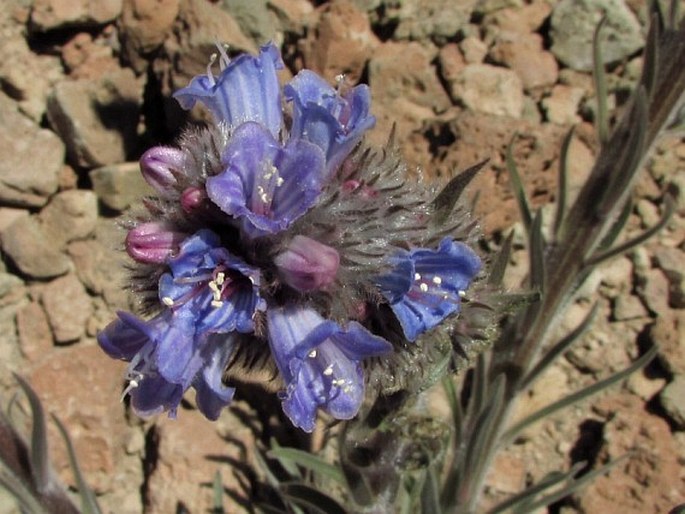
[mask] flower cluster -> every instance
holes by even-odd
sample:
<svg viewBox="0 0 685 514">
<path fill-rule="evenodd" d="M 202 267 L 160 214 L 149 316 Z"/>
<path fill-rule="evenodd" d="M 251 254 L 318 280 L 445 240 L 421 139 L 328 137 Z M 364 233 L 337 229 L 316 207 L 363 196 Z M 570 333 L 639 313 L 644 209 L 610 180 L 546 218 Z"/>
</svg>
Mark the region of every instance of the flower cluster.
<svg viewBox="0 0 685 514">
<path fill-rule="evenodd" d="M 142 174 L 158 195 L 146 201 L 147 212 L 130 229 L 125 243 L 128 254 L 139 266 L 139 289 L 153 292 L 145 298 L 152 315 L 145 319 L 123 312 L 98 335 L 100 345 L 110 356 L 128 361 L 126 392 L 136 413 L 147 416 L 166 411 L 173 416 L 187 388 L 195 388 L 197 406 L 208 419 L 216 419 L 233 397 L 235 384 L 251 380 L 279 390 L 284 412 L 296 426 L 312 432 L 319 409 L 336 419 L 352 419 L 360 410 L 372 367 L 392 367 L 396 355 L 421 348 L 421 337 L 439 325 L 450 325 L 482 263 L 468 244 L 473 226 L 462 214 L 436 217 L 435 190 L 407 180 L 406 169 L 394 152 L 358 151 L 364 133 L 374 125 L 367 86 L 347 87 L 342 79 L 335 89 L 312 71 L 303 70 L 281 89 L 276 72 L 284 66 L 276 46 L 265 45 L 257 56 L 243 55 L 231 60 L 220 47 L 220 75 L 214 76 L 211 67 L 174 95 L 186 110 L 200 102 L 215 118 L 206 128 L 187 131 L 177 147 L 153 147 L 141 157 Z M 387 372 L 401 376 L 402 369 Z"/>
</svg>

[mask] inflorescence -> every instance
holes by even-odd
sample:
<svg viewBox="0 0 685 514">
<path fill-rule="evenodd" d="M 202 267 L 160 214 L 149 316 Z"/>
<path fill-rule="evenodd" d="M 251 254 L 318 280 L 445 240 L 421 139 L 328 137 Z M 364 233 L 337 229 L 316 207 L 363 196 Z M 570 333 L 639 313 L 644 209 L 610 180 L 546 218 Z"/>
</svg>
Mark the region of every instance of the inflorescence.
<svg viewBox="0 0 685 514">
<path fill-rule="evenodd" d="M 186 110 L 200 102 L 214 117 L 206 127 L 186 130 L 177 147 L 153 147 L 140 158 L 142 174 L 157 194 L 145 201 L 146 212 L 131 226 L 125 248 L 137 265 L 132 278 L 148 309 L 147 319 L 123 312 L 97 336 L 102 349 L 112 357 L 128 361 L 126 390 L 134 410 L 143 417 L 166 411 L 173 417 L 185 391 L 194 387 L 198 409 L 209 419 L 216 419 L 233 398 L 236 384 L 249 380 L 280 391 L 283 409 L 293 424 L 311 433 L 319 409 L 336 419 L 351 419 L 358 413 L 366 392 L 386 393 L 405 384 L 425 354 L 430 356 L 435 332 L 459 342 L 464 321 L 457 318 L 483 265 L 473 249 L 474 226 L 465 208 L 458 206 L 437 214 L 435 189 L 409 177 L 396 149 L 363 150 L 362 137 L 374 124 L 367 86 L 348 87 L 341 78 L 336 89 L 312 71 L 303 70 L 281 89 L 276 72 L 284 66 L 277 48 L 268 43 L 257 56 L 243 55 L 231 60 L 220 47 L 220 75 L 214 76 L 211 66 L 174 95 Z"/>
</svg>

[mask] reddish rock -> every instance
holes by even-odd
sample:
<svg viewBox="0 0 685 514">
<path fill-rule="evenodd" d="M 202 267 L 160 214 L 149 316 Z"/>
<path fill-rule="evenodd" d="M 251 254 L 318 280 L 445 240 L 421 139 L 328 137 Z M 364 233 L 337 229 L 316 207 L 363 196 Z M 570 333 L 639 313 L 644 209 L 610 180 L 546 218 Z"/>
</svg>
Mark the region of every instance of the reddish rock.
<svg viewBox="0 0 685 514">
<path fill-rule="evenodd" d="M 521 6 L 500 9 L 486 16 L 484 25 L 488 31 L 492 33 L 513 32 L 525 34 L 537 31 L 549 16 L 552 10 L 552 6 L 547 2 L 543 0 L 535 0 L 529 4 Z"/>
<path fill-rule="evenodd" d="M 31 362 L 37 362 L 48 355 L 53 346 L 53 338 L 46 314 L 42 307 L 38 302 L 34 301 L 26 305 L 18 311 L 16 320 L 19 339 L 23 356 Z"/>
<path fill-rule="evenodd" d="M 175 420 L 160 417 L 156 424 L 157 450 L 158 462 L 148 480 L 150 496 L 148 498 L 150 512 L 159 513 L 174 512 L 181 501 L 190 512 L 203 512 L 211 510 L 213 494 L 211 488 L 204 485 L 211 483 L 217 470 L 222 472 L 224 488 L 237 492 L 241 489 L 235 474 L 227 472 L 225 461 L 210 460 L 210 456 L 222 459 L 234 459 L 238 462 L 250 465 L 256 464 L 252 456 L 254 451 L 254 438 L 248 427 L 243 424 L 228 410 L 224 410 L 218 422 L 210 422 L 197 411 L 181 410 Z M 236 513 L 246 512 L 243 507 L 231 501 L 230 497 L 225 497 L 225 505 L 227 512 Z M 217 431 L 219 425 L 226 425 L 230 428 L 224 432 L 228 434 L 227 439 L 222 438 Z"/>
<path fill-rule="evenodd" d="M 452 83 L 462 71 L 466 64 L 465 59 L 458 45 L 454 43 L 449 43 L 441 48 L 438 55 L 438 60 L 440 67 L 440 73 L 444 80 Z"/>
<path fill-rule="evenodd" d="M 55 349 L 48 358 L 44 359 L 28 373 L 30 382 L 42 401 L 46 411 L 56 414 L 68 429 L 82 468 L 86 475 L 90 486 L 101 492 L 117 487 L 135 488 L 138 478 L 134 472 L 126 477 L 126 486 L 120 484 L 121 479 L 117 476 L 123 464 L 124 454 L 122 450 L 131 430 L 126 426 L 123 408 L 120 398 L 123 364 L 108 358 L 97 345 L 77 346 Z M 48 423 L 50 450 L 53 464 L 63 480 L 69 484 L 74 481 L 63 442 L 53 423 Z"/>
<path fill-rule="evenodd" d="M 144 58 L 162 45 L 171 32 L 173 24 L 179 12 L 180 0 L 124 0 L 121 18 L 121 38 L 124 53 L 136 70 L 142 71 L 148 63 Z"/>
<path fill-rule="evenodd" d="M 606 475 L 598 477 L 577 495 L 577 501 L 583 513 L 620 512 L 626 514 L 642 514 L 648 512 L 666 512 L 682 501 L 682 493 L 685 489 L 685 475 L 678 459 L 678 449 L 666 421 L 648 412 L 639 398 L 624 394 L 614 394 L 606 397 L 598 403 L 596 410 L 608 419 L 603 430 L 603 446 L 598 457 L 601 463 L 628 455 L 625 460 Z"/>
<path fill-rule="evenodd" d="M 56 343 L 66 343 L 73 342 L 81 338 L 85 332 L 86 323 L 93 310 L 91 299 L 78 279 L 75 274 L 69 274 L 52 281 L 43 288 L 41 298 Z"/>
<path fill-rule="evenodd" d="M 377 118 L 377 125 L 371 136 L 371 142 L 385 146 L 391 130 L 396 125 L 398 142 L 405 140 L 412 128 L 420 127 L 422 122 L 449 108 L 451 103 L 437 76 L 435 67 L 432 63 L 435 53 L 416 42 L 404 43 L 388 42 L 378 48 L 369 64 L 369 83 L 374 101 L 373 113 Z"/>
<path fill-rule="evenodd" d="M 339 74 L 344 74 L 348 82 L 353 84 L 357 83 L 368 60 L 379 43 L 370 26 L 368 17 L 355 6 L 350 0 L 336 0 L 324 6 L 317 23 L 301 46 L 304 58 L 305 67 L 314 70 L 323 76 L 332 83 Z"/>
<path fill-rule="evenodd" d="M 582 121 L 578 113 L 581 101 L 586 93 L 582 89 L 560 84 L 556 84 L 552 90 L 551 95 L 542 100 L 542 105 L 547 118 L 550 122 L 562 125 L 572 125 Z"/>
<path fill-rule="evenodd" d="M 62 47 L 62 59 L 72 79 L 85 79 L 98 80 L 104 73 L 115 72 L 119 69 L 118 60 L 115 56 L 111 43 L 106 36 L 117 37 L 110 29 L 110 34 L 104 34 L 96 40 L 87 32 L 78 33 Z"/>
<path fill-rule="evenodd" d="M 685 375 L 685 337 L 685 311 L 681 310 L 668 310 L 660 313 L 656 318 L 654 324 L 650 327 L 649 334 L 652 342 L 658 346 L 659 352 L 659 359 L 664 366 L 670 373 Z"/>
</svg>

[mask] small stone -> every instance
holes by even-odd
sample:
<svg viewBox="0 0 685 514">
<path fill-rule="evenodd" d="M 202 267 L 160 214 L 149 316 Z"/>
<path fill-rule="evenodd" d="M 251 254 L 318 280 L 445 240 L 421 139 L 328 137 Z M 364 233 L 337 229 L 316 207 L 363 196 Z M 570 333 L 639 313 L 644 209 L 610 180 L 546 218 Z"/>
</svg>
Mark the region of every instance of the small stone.
<svg viewBox="0 0 685 514">
<path fill-rule="evenodd" d="M 523 86 L 519 77 L 511 70 L 487 64 L 472 64 L 466 66 L 460 75 L 451 85 L 451 94 L 454 99 L 460 101 L 468 108 L 475 112 L 518 118 L 522 115 L 524 104 Z"/>
<path fill-rule="evenodd" d="M 245 34 L 258 44 L 263 44 L 267 41 L 274 40 L 274 36 L 282 31 L 278 25 L 278 19 L 272 11 L 268 8 L 270 0 L 223 0 L 220 4 L 238 23 Z"/>
<path fill-rule="evenodd" d="M 613 308 L 613 313 L 615 320 L 622 321 L 645 317 L 649 314 L 638 297 L 628 294 L 623 294 L 615 297 Z"/>
<path fill-rule="evenodd" d="M 87 321 L 91 314 L 93 309 L 91 300 L 85 289 L 75 274 L 69 274 L 54 280 L 45 286 L 42 291 L 41 298 L 56 343 L 68 343 L 76 341 L 84 335 Z"/>
<path fill-rule="evenodd" d="M 578 113 L 580 103 L 584 95 L 583 89 L 558 84 L 553 87 L 551 95 L 542 100 L 542 105 L 547 118 L 550 122 L 565 125 L 572 125 L 582 121 Z"/>
<path fill-rule="evenodd" d="M 39 217 L 44 230 L 55 243 L 61 247 L 71 241 L 85 238 L 91 234 L 95 228 L 98 216 L 97 195 L 91 191 L 85 190 L 72 190 L 59 193 L 53 197 L 48 205 L 40 212 Z"/>
<path fill-rule="evenodd" d="M 525 89 L 530 90 L 556 84 L 558 77 L 558 65 L 553 55 L 544 49 L 542 37 L 538 34 L 516 34 L 515 36 L 499 39 L 489 52 L 490 57 L 497 63 L 502 64 L 516 72 L 521 79 Z"/>
<path fill-rule="evenodd" d="M 603 15 L 607 17 L 600 36 L 603 62 L 609 64 L 619 62 L 642 48 L 644 40 L 639 22 L 623 0 L 561 0 L 553 7 L 550 36 L 553 42 L 551 50 L 558 59 L 568 67 L 581 71 L 591 71 L 593 63 L 592 43 L 596 27 Z"/>
<path fill-rule="evenodd" d="M 29 216 L 29 211 L 23 209 L 7 207 L 0 207 L 0 239 L 1 239 L 3 232 L 13 223 L 20 218 Z"/>
<path fill-rule="evenodd" d="M 5 253 L 9 256 L 20 271 L 32 278 L 45 279 L 65 274 L 71 268 L 71 263 L 67 256 L 61 253 L 57 245 L 48 237 L 35 217 L 27 216 L 18 219 L 3 232 L 2 239 L 2 246 Z"/>
<path fill-rule="evenodd" d="M 107 166 L 90 171 L 90 177 L 93 184 L 93 189 L 102 203 L 112 210 L 123 211 L 146 195 L 154 195 L 154 191 L 145 181 L 142 177 L 138 162 L 130 162 Z"/>
<path fill-rule="evenodd" d="M 398 24 L 393 34 L 394 39 L 409 39 L 416 40 L 433 38 L 439 40 L 447 40 L 453 37 L 463 27 L 469 23 L 474 6 L 479 2 L 476 0 L 407 0 L 395 3 L 400 7 L 387 9 L 393 12 L 387 13 L 397 20 Z"/>
<path fill-rule="evenodd" d="M 664 273 L 668 279 L 669 283 L 669 303 L 674 308 L 685 308 L 685 252 L 677 248 L 659 247 L 654 254 L 655 259 L 658 266 Z"/>
<path fill-rule="evenodd" d="M 132 62 L 136 70 L 145 68 L 147 61 L 144 57 L 159 48 L 171 32 L 173 24 L 179 12 L 180 0 L 128 0 L 124 2 L 121 18 L 121 36 L 124 53 Z"/>
<path fill-rule="evenodd" d="M 34 301 L 26 305 L 18 311 L 16 320 L 20 346 L 22 354 L 31 362 L 36 362 L 46 356 L 53 347 L 53 338 L 46 314 L 42 307 L 38 302 Z"/>
<path fill-rule="evenodd" d="M 685 375 L 676 375 L 672 381 L 663 389 L 660 395 L 660 400 L 661 404 L 670 417 L 681 429 L 685 429 Z"/>
<path fill-rule="evenodd" d="M 647 270 L 644 276 L 639 277 L 637 288 L 638 293 L 651 312 L 656 315 L 660 315 L 669 310 L 669 285 L 668 280 L 664 274 L 660 269 L 655 268 Z"/>
<path fill-rule="evenodd" d="M 118 17 L 122 9 L 122 0 L 35 0 L 31 13 L 31 23 L 36 30 L 42 31 L 77 26 L 86 27 L 100 25 L 113 21 Z"/>
<path fill-rule="evenodd" d="M 355 84 L 359 79 L 375 48 L 380 44 L 372 30 L 367 16 L 356 8 L 353 3 L 347 0 L 337 0 L 325 5 L 315 29 L 309 32 L 309 36 L 302 44 L 302 48 L 305 66 L 316 71 L 332 83 L 338 75 L 344 74 L 350 83 Z"/>
<path fill-rule="evenodd" d="M 685 375 L 685 311 L 681 310 L 669 310 L 656 317 L 654 324 L 650 327 L 649 334 L 651 340 L 658 348 L 660 361 L 669 373 L 676 375 Z"/>
<path fill-rule="evenodd" d="M 48 119 L 67 146 L 67 151 L 72 162 L 78 166 L 90 168 L 124 161 L 136 142 L 136 128 L 138 123 L 139 109 L 142 102 L 142 83 L 130 69 L 119 69 L 105 74 L 97 81 L 83 79 L 58 83 L 48 102 Z"/>
<path fill-rule="evenodd" d="M 462 71 L 466 64 L 465 59 L 460 50 L 458 45 L 454 43 L 449 43 L 440 49 L 438 57 L 440 73 L 444 80 L 448 82 L 454 81 Z"/>
<path fill-rule="evenodd" d="M 469 36 L 460 42 L 459 47 L 467 64 L 482 63 L 488 51 L 487 45 L 477 37 Z"/>
<path fill-rule="evenodd" d="M 486 30 L 492 30 L 494 27 L 497 33 L 507 32 L 511 33 L 528 34 L 538 31 L 544 22 L 550 15 L 552 8 L 550 4 L 543 0 L 535 0 L 531 3 L 513 8 L 508 8 L 500 9 L 488 14 L 485 19 L 483 24 Z"/>
<path fill-rule="evenodd" d="M 17 111 L 15 103 L 0 91 L 0 134 L 0 153 L 3 157 L 0 161 L 0 204 L 24 207 L 39 207 L 45 204 L 48 197 L 56 191 L 58 183 L 58 175 L 64 161 L 65 149 L 63 144 L 53 132 L 41 128 L 35 123 Z"/>
<path fill-rule="evenodd" d="M 4 33 L 0 41 L 0 81 L 3 85 L 3 90 L 8 92 L 16 100 L 18 110 L 26 115 L 39 125 L 45 112 L 48 94 L 54 83 L 63 79 L 63 70 L 58 57 L 49 55 L 40 55 L 32 52 L 24 35 L 20 33 L 13 36 Z"/>
<path fill-rule="evenodd" d="M 632 287 L 632 282 L 633 266 L 632 261 L 627 257 L 623 256 L 615 259 L 601 268 L 601 283 L 611 289 L 619 293 L 624 292 Z"/>
<path fill-rule="evenodd" d="M 637 212 L 641 220 L 643 228 L 647 228 L 652 227 L 658 223 L 660 219 L 660 216 L 658 208 L 655 204 L 646 198 L 638 200 L 636 207 Z"/>
<path fill-rule="evenodd" d="M 643 372 L 635 372 L 629 376 L 626 383 L 628 390 L 629 390 L 644 400 L 649 401 L 658 393 L 663 389 L 666 383 L 666 379 L 660 378 L 650 379 L 645 376 Z"/>
</svg>

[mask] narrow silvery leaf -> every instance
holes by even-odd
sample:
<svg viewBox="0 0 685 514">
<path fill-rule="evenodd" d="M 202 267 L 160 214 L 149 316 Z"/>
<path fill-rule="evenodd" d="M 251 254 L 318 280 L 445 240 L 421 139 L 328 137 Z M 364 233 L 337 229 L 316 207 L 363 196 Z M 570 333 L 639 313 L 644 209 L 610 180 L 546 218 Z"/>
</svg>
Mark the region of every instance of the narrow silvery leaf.
<svg viewBox="0 0 685 514">
<path fill-rule="evenodd" d="M 219 470 L 217 470 L 214 476 L 213 483 L 213 503 L 212 514 L 225 514 L 225 511 L 223 507 L 223 491 L 222 476 Z"/>
<path fill-rule="evenodd" d="M 18 375 L 14 374 L 15 378 L 28 398 L 32 413 L 32 430 L 30 454 L 31 467 L 34 480 L 37 490 L 41 493 L 47 492 L 50 488 L 51 484 L 47 437 L 47 430 L 44 411 L 37 395 L 26 381 Z"/>
<path fill-rule="evenodd" d="M 546 275 L 545 264 L 545 246 L 544 237 L 542 233 L 542 212 L 540 209 L 536 214 L 530 229 L 530 282 L 531 289 L 540 291 L 543 294 L 545 290 Z"/>
<path fill-rule="evenodd" d="M 324 514 L 347 514 L 347 512 L 336 500 L 324 493 L 310 486 L 299 483 L 290 483 L 288 484 L 282 484 L 281 489 L 282 494 L 291 502 L 297 505 L 307 508 L 309 512 Z"/>
<path fill-rule="evenodd" d="M 514 232 L 512 229 L 505 240 L 500 250 L 494 260 L 491 266 L 488 278 L 488 283 L 497 286 L 501 285 L 511 254 Z"/>
<path fill-rule="evenodd" d="M 527 233 L 530 233 L 532 218 L 530 207 L 517 166 L 513 157 L 513 145 L 517 135 L 515 134 L 507 147 L 505 159 L 511 182 L 511 186 L 519 208 L 524 226 Z"/>
<path fill-rule="evenodd" d="M 81 510 L 82 514 L 102 514 L 100 509 L 93 491 L 88 485 L 83 476 L 72 442 L 66 429 L 58 417 L 53 414 L 52 417 L 64 441 L 67 448 L 70 464 L 76 480 L 81 501 Z"/>
<path fill-rule="evenodd" d="M 568 156 L 570 145 L 573 139 L 575 128 L 571 128 L 565 137 L 563 141 L 560 153 L 557 195 L 556 201 L 557 205 L 555 217 L 554 232 L 555 237 L 559 235 L 566 212 L 568 173 Z"/>
<path fill-rule="evenodd" d="M 609 135 L 609 128 L 607 102 L 607 95 L 606 76 L 603 59 L 600 38 L 601 31 L 606 21 L 606 15 L 604 15 L 595 30 L 593 40 L 593 55 L 594 77 L 597 103 L 596 126 L 600 142 L 603 144 L 607 142 Z"/>
<path fill-rule="evenodd" d="M 620 381 L 636 371 L 647 365 L 656 355 L 657 351 L 657 347 L 653 346 L 641 357 L 635 361 L 632 365 L 625 369 L 612 375 L 607 378 L 584 388 L 536 411 L 511 427 L 502 435 L 501 440 L 504 442 L 512 440 L 516 435 L 534 423 L 551 415 L 564 408 L 572 405 L 591 396 L 596 393 Z"/>
<path fill-rule="evenodd" d="M 464 190 L 480 170 L 487 164 L 488 160 L 484 160 L 462 172 L 450 180 L 435 198 L 432 203 L 435 210 L 436 221 L 439 223 L 447 217 L 451 212 L 461 196 Z"/>
<path fill-rule="evenodd" d="M 321 458 L 306 451 L 300 450 L 296 448 L 278 447 L 274 447 L 268 452 L 267 456 L 277 459 L 283 465 L 295 465 L 303 467 L 317 474 L 334 480 L 342 484 L 345 484 L 344 476 L 341 470 L 337 467 L 328 463 Z"/>
</svg>

